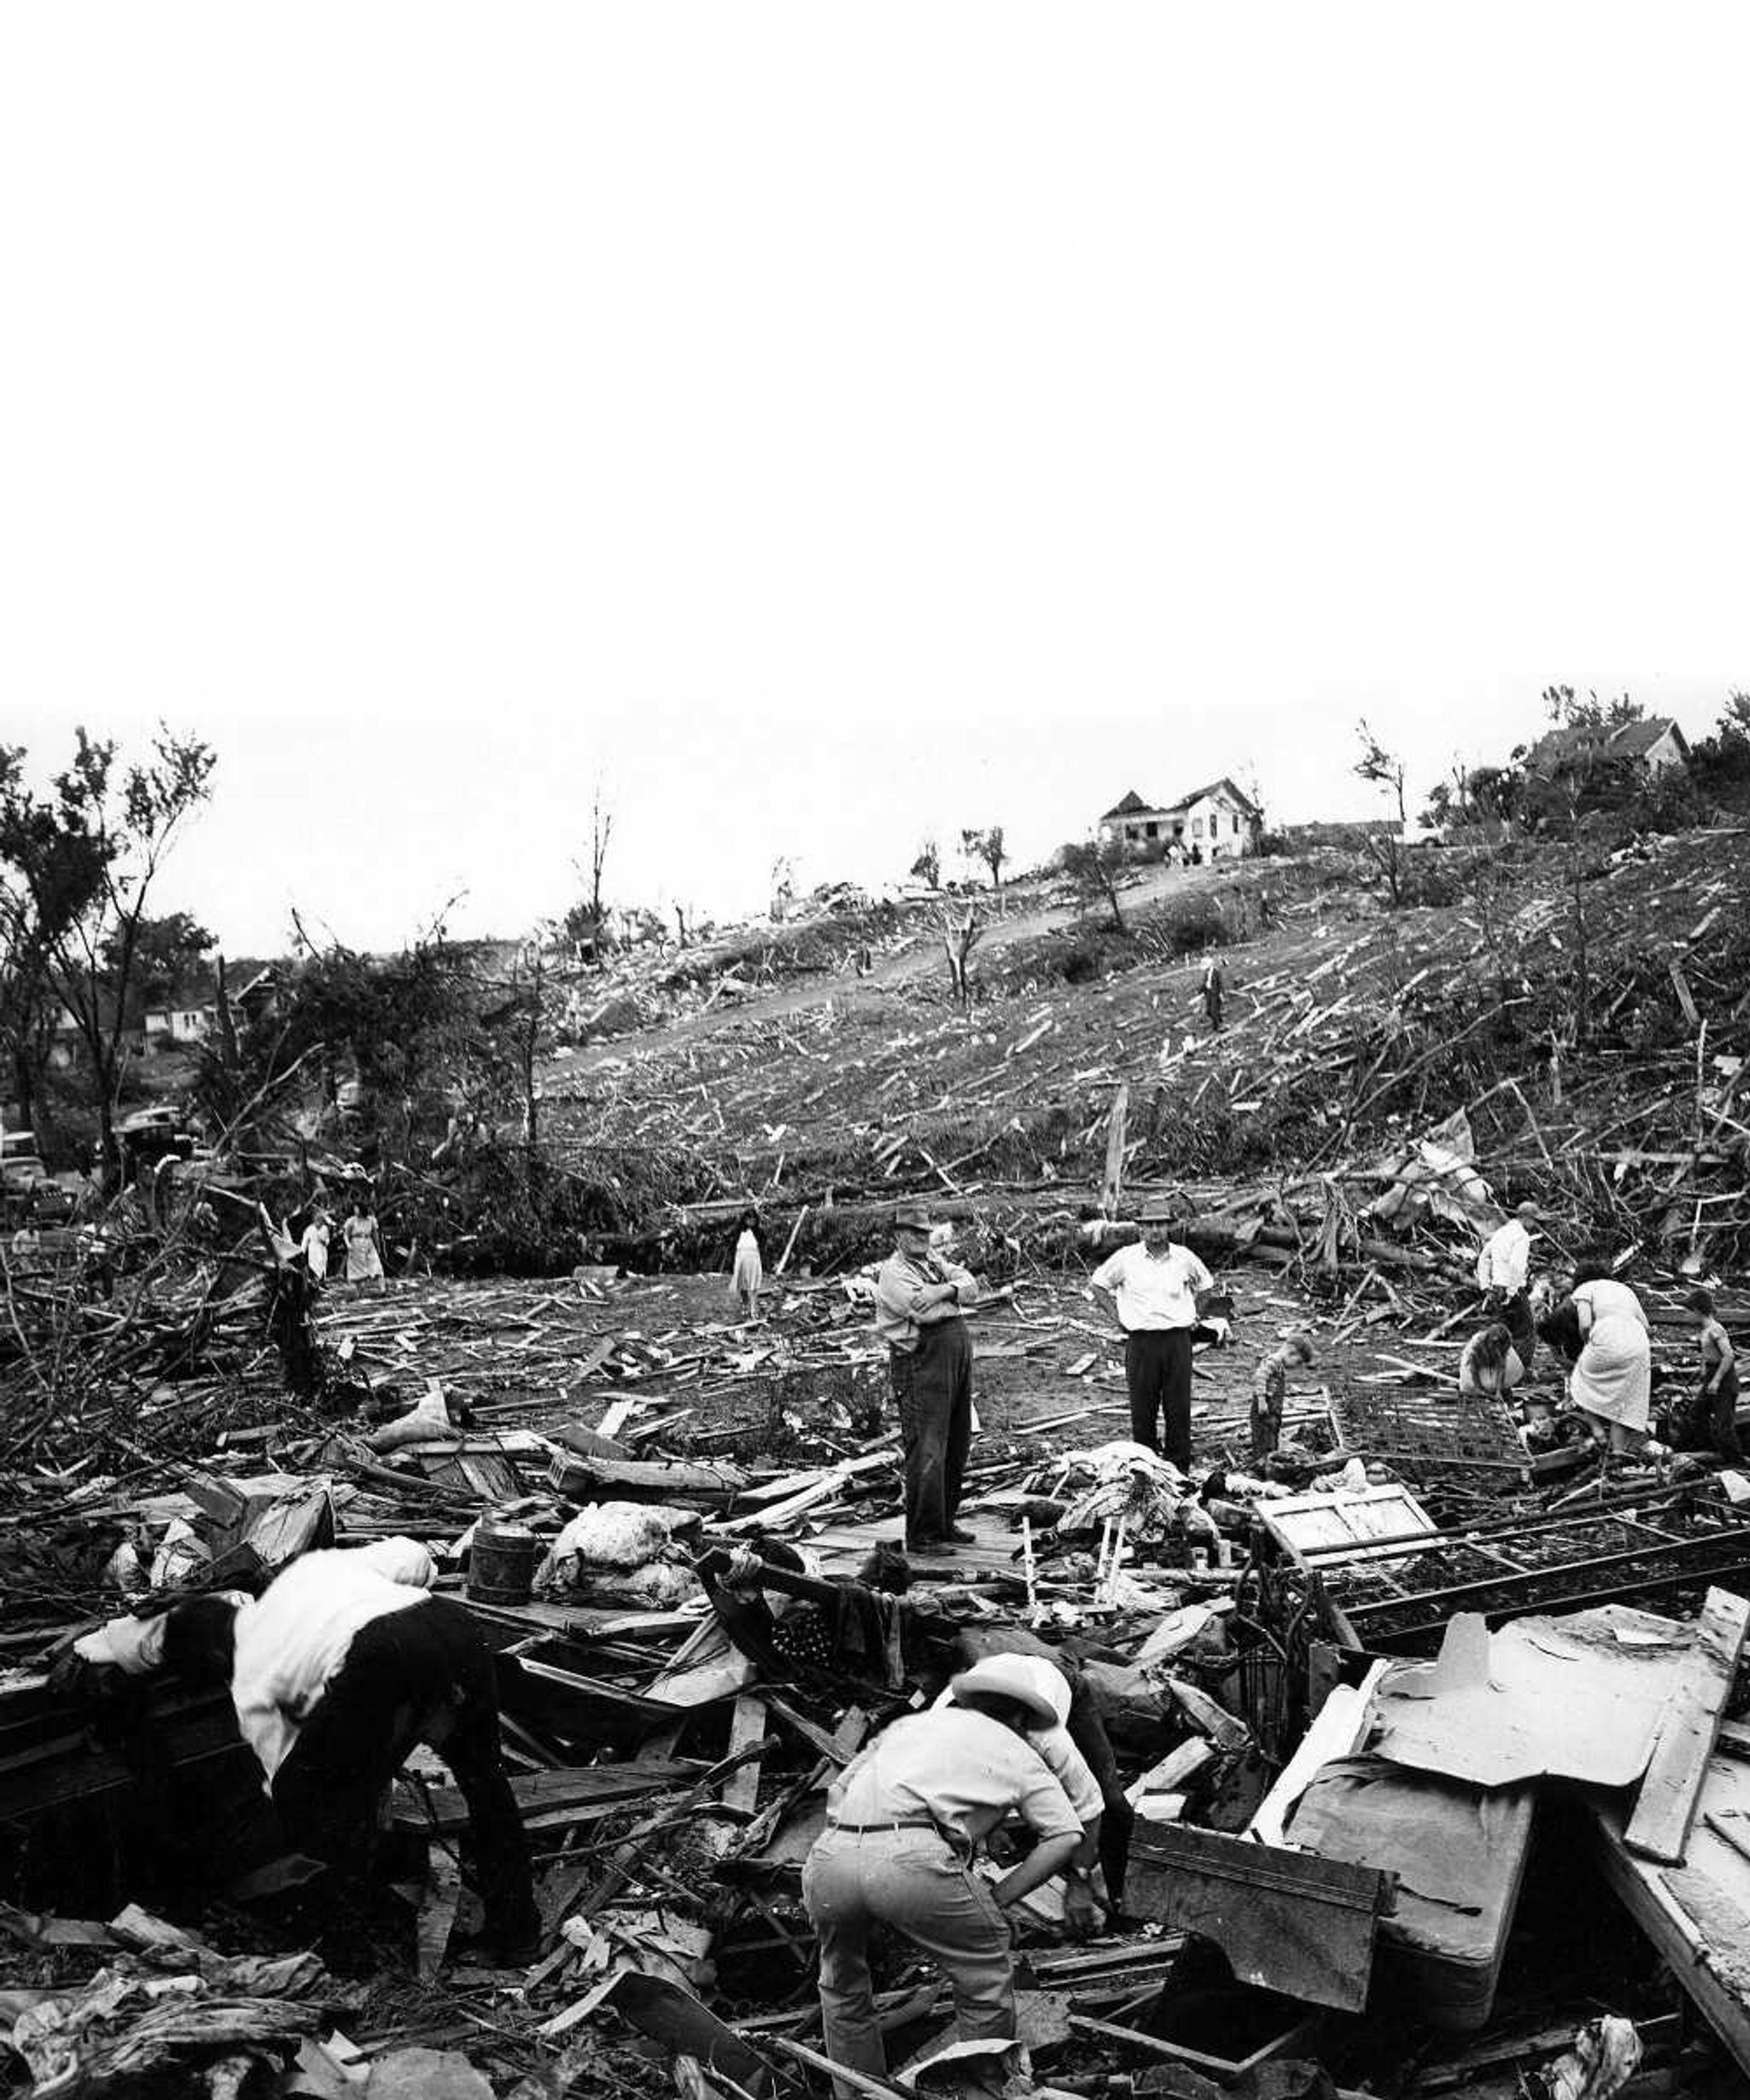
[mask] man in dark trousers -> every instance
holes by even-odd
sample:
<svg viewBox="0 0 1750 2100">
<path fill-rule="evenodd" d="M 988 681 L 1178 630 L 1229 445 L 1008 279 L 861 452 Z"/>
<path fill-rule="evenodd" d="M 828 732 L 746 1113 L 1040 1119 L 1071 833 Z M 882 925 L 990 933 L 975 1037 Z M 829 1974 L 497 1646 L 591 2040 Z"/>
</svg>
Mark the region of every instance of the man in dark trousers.
<svg viewBox="0 0 1750 2100">
<path fill-rule="evenodd" d="M 417 1742 L 431 1745 L 451 1770 L 467 1804 L 487 1943 L 496 1958 L 520 1966 L 535 1959 L 539 1932 L 526 1837 L 502 1757 L 493 1657 L 465 1605 L 427 1592 L 435 1573 L 427 1552 L 410 1540 L 387 1539 L 357 1550 L 312 1551 L 279 1572 L 258 1600 L 232 1592 L 191 1598 L 153 1619 L 119 1618 L 74 1643 L 71 1657 L 91 1670 L 144 1678 L 165 1669 L 190 1681 L 227 1682 L 241 1734 L 255 1753 L 287 1835 L 298 1848 L 338 1868 L 367 1868 L 376 1841 L 378 1802 Z"/>
<path fill-rule="evenodd" d="M 900 1206 L 895 1219 L 896 1249 L 878 1273 L 875 1326 L 889 1349 L 890 1374 L 901 1428 L 905 1470 L 905 1544 L 908 1553 L 946 1556 L 956 1543 L 970 1543 L 972 1534 L 954 1526 L 971 1434 L 972 1348 L 961 1310 L 978 1302 L 980 1289 L 972 1273 L 934 1252 L 928 1207 L 914 1204 Z"/>
<path fill-rule="evenodd" d="M 1133 1440 L 1164 1455 L 1183 1471 L 1191 1467 L 1190 1401 L 1193 1332 L 1199 1322 L 1198 1296 L 1213 1289 L 1213 1278 L 1193 1252 L 1171 1240 L 1172 1210 L 1157 1201 L 1142 1214 L 1142 1241 L 1120 1248 L 1095 1271 L 1090 1282 L 1097 1298 L 1113 1311 L 1125 1336 L 1125 1364 Z"/>
</svg>

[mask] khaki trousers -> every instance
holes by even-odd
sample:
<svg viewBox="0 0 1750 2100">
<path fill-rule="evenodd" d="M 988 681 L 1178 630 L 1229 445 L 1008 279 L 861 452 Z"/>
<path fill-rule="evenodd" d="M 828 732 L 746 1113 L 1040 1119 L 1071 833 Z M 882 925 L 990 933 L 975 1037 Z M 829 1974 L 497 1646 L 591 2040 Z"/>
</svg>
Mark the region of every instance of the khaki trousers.
<svg viewBox="0 0 1750 2100">
<path fill-rule="evenodd" d="M 857 1832 L 828 1830 L 812 1848 L 802 1873 L 802 1898 L 819 1942 L 820 2000 L 826 2053 L 834 2063 L 881 2077 L 887 2074 L 884 2048 L 876 2015 L 866 1945 L 872 1927 L 885 1924 L 912 1941 L 942 1968 L 954 1994 L 959 2040 L 1014 2038 L 1016 2020 L 1010 1928 L 988 1885 L 974 1876 L 945 1839 L 924 1827 Z"/>
</svg>

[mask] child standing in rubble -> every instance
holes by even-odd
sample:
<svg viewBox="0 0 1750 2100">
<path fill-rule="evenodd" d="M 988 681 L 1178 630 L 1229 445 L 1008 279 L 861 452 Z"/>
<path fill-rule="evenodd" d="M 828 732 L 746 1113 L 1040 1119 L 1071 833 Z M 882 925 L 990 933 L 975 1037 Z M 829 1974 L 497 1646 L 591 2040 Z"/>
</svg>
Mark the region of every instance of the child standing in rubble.
<svg viewBox="0 0 1750 2100">
<path fill-rule="evenodd" d="M 1251 1458 L 1254 1466 L 1279 1448 L 1286 1401 L 1287 1381 L 1289 1368 L 1309 1368 L 1316 1358 L 1312 1343 L 1304 1334 L 1293 1334 L 1260 1361 L 1254 1373 L 1250 1415 Z"/>
<path fill-rule="evenodd" d="M 743 1212 L 732 1261 L 731 1293 L 741 1302 L 749 1323 L 760 1319 L 760 1295 L 763 1282 L 763 1255 L 758 1234 L 758 1212 L 750 1207 Z"/>
<path fill-rule="evenodd" d="M 1742 1461 L 1743 1452 L 1735 1424 L 1739 1388 L 1734 1344 L 1718 1316 L 1712 1293 L 1699 1287 L 1687 1296 L 1683 1306 L 1694 1323 L 1700 1349 L 1700 1385 L 1689 1412 L 1696 1444 L 1705 1442 L 1720 1457 L 1734 1465 Z"/>
</svg>

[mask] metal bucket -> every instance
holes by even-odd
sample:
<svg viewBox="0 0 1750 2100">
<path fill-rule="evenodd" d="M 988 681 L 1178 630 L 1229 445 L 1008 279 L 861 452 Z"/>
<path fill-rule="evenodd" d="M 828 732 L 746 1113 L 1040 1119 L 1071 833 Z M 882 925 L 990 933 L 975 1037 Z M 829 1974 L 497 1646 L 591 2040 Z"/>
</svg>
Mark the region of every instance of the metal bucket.
<svg viewBox="0 0 1750 2100">
<path fill-rule="evenodd" d="M 470 1554 L 467 1596 L 479 1602 L 501 1605 L 521 1604 L 530 1602 L 533 1574 L 539 1551 L 539 1540 L 528 1527 L 514 1521 L 483 1517 L 477 1527 Z"/>
</svg>

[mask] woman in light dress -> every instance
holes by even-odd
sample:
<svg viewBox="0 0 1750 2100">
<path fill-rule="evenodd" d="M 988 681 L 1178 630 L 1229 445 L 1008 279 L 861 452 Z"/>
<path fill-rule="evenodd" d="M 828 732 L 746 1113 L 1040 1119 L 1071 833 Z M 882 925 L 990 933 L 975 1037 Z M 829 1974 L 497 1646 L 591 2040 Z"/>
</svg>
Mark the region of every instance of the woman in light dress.
<svg viewBox="0 0 1750 2100">
<path fill-rule="evenodd" d="M 1610 1277 L 1600 1277 L 1577 1285 L 1567 1302 L 1546 1323 L 1543 1334 L 1572 1362 L 1568 1399 L 1585 1417 L 1595 1440 L 1613 1452 L 1636 1452 L 1644 1445 L 1648 1429 L 1651 1387 L 1650 1337 L 1646 1313 L 1632 1288 Z"/>
<path fill-rule="evenodd" d="M 352 1208 L 342 1229 L 346 1253 L 345 1279 L 350 1284 L 375 1279 L 379 1294 L 386 1288 L 379 1225 L 374 1214 L 368 1209 L 366 1196 L 361 1193 L 354 1197 Z"/>
</svg>

